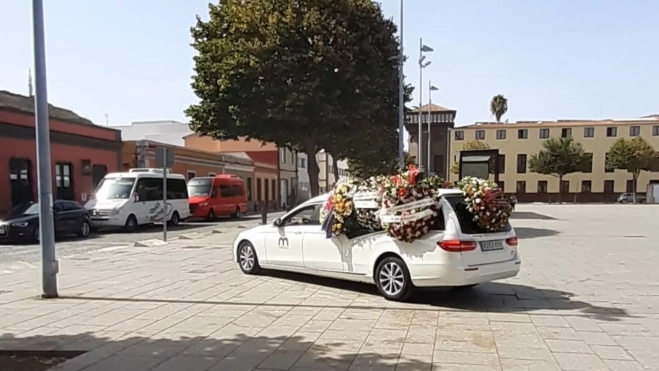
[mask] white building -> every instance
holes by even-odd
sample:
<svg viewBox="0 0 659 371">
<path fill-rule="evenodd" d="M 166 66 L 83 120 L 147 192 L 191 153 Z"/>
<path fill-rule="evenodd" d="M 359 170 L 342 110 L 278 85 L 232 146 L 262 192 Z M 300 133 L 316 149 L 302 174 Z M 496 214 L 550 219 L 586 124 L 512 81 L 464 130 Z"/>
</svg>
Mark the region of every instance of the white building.
<svg viewBox="0 0 659 371">
<path fill-rule="evenodd" d="M 160 121 L 143 121 L 133 122 L 129 125 L 112 126 L 114 129 L 121 130 L 122 140 L 128 141 L 135 140 L 149 140 L 181 147 L 186 146 L 183 137 L 193 133 L 188 124 L 170 120 L 162 120 Z"/>
</svg>

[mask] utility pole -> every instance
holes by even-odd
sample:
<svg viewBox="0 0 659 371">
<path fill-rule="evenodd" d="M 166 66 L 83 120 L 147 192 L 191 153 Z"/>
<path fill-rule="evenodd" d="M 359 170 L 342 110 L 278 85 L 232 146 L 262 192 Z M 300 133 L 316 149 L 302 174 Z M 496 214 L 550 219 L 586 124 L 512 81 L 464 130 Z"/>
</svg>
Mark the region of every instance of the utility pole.
<svg viewBox="0 0 659 371">
<path fill-rule="evenodd" d="M 404 73 L 403 69 L 404 65 L 403 36 L 403 19 L 404 11 L 403 0 L 400 0 L 400 36 L 399 59 L 399 102 L 398 143 L 398 152 L 399 168 L 401 169 L 405 166 L 404 151 L 404 117 L 405 113 L 404 100 Z"/>
<path fill-rule="evenodd" d="M 422 39 L 420 39 L 419 58 L 418 64 L 419 64 L 420 81 L 419 88 L 419 99 L 418 120 L 419 118 L 418 127 L 417 154 L 417 160 L 419 167 L 419 172 L 424 172 L 424 168 L 422 155 L 423 141 L 423 108 L 422 110 L 423 102 L 423 69 L 430 65 L 431 61 L 424 62 L 426 57 L 422 54 L 425 52 L 431 52 L 434 50 L 430 47 L 424 45 Z"/>
<path fill-rule="evenodd" d="M 42 262 L 42 298 L 58 298 L 57 280 L 58 264 L 55 253 L 55 245 L 52 209 L 52 183 L 50 145 L 49 119 L 47 89 L 43 4 L 43 0 L 32 0 L 33 14 L 33 38 L 36 92 L 35 101 L 35 119 L 36 149 L 38 169 L 39 213 L 40 242 Z"/>
</svg>

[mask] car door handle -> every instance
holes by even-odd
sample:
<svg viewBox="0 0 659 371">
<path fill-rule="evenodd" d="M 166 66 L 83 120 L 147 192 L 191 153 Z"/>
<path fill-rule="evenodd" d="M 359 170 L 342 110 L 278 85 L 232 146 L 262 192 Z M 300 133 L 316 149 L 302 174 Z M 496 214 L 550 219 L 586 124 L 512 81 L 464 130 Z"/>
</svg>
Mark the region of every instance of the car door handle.
<svg viewBox="0 0 659 371">
<path fill-rule="evenodd" d="M 293 234 L 300 235 L 298 234 L 302 234 L 302 232 L 298 231 L 297 232 L 293 232 Z"/>
</svg>

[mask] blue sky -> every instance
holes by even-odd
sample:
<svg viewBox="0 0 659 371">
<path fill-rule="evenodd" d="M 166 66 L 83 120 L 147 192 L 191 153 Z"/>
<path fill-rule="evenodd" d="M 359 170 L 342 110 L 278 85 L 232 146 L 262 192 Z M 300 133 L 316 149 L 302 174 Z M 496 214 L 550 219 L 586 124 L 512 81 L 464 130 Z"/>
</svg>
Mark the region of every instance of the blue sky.
<svg viewBox="0 0 659 371">
<path fill-rule="evenodd" d="M 489 101 L 494 94 L 504 94 L 509 100 L 509 113 L 504 117 L 512 121 L 569 118 L 626 118 L 659 113 L 659 25 L 659 0 L 551 0 L 405 0 L 405 52 L 409 58 L 405 70 L 407 81 L 417 86 L 419 79 L 417 63 L 419 38 L 436 50 L 427 57 L 434 62 L 424 72 L 424 99 L 427 103 L 428 79 L 441 89 L 433 94 L 433 102 L 458 110 L 457 125 L 490 120 Z M 51 103 L 69 108 L 99 124 L 105 124 L 106 113 L 112 126 L 139 120 L 185 120 L 182 110 L 196 100 L 189 87 L 192 65 L 189 30 L 196 14 L 206 14 L 208 0 L 164 1 L 146 0 L 134 1 L 46 0 L 46 34 L 49 96 Z M 31 1 L 10 0 L 3 2 L 0 18 L 0 44 L 3 56 L 0 60 L 0 89 L 28 94 L 27 74 L 32 65 Z M 382 0 L 384 12 L 399 23 L 399 0 Z M 416 91 L 413 104 L 419 104 Z"/>
</svg>

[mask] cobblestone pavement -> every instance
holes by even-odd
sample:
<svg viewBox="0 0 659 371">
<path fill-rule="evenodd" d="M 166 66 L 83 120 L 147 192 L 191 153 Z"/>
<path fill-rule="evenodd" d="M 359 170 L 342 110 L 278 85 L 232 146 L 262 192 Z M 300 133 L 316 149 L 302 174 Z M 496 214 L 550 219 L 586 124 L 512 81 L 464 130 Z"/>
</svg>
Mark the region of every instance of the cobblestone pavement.
<svg viewBox="0 0 659 371">
<path fill-rule="evenodd" d="M 522 271 L 518 278 L 482 285 L 468 292 L 444 289 L 420 291 L 412 303 L 391 303 L 380 298 L 372 286 L 279 273 L 253 277 L 242 275 L 231 259 L 230 246 L 236 232 L 209 235 L 195 240 L 177 240 L 165 246 L 146 248 L 131 247 L 61 259 L 60 299 L 46 301 L 33 298 L 39 291 L 39 272 L 35 269 L 0 275 L 0 349 L 88 351 L 52 370 L 193 371 L 310 370 L 458 370 L 480 371 L 622 370 L 659 370 L 659 255 L 656 245 L 659 233 L 655 225 L 659 208 L 651 205 L 604 205 L 582 206 L 520 205 L 513 224 L 521 237 Z"/>
</svg>

